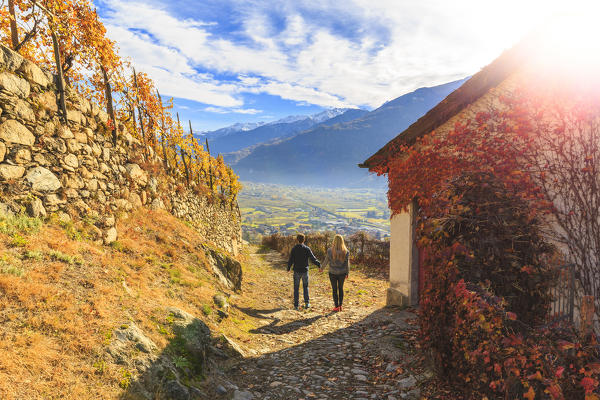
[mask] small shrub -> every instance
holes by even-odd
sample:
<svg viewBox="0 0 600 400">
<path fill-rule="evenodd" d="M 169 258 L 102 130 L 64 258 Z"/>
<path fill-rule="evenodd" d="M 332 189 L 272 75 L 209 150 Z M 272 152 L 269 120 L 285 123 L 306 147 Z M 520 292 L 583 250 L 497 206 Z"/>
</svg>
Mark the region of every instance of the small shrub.
<svg viewBox="0 0 600 400">
<path fill-rule="evenodd" d="M 27 245 L 27 241 L 24 237 L 17 233 L 16 232 L 13 236 L 11 241 L 10 244 L 13 247 L 24 247 Z"/>
<path fill-rule="evenodd" d="M 32 234 L 38 232 L 42 225 L 42 220 L 38 218 L 33 218 L 23 215 L 15 215 L 7 218 L 0 218 L 0 233 L 12 236 L 19 233 L 22 234 Z"/>
<path fill-rule="evenodd" d="M 41 260 L 43 257 L 43 253 L 39 251 L 25 251 L 22 256 L 24 260 L 25 259 L 35 260 L 37 261 Z"/>
<path fill-rule="evenodd" d="M 131 380 L 132 376 L 130 372 L 126 369 L 122 369 L 121 372 L 121 378 L 119 384 L 119 386 L 123 389 L 128 389 L 131 384 Z"/>
<path fill-rule="evenodd" d="M 23 276 L 24 275 L 24 271 L 23 269 L 13 265 L 7 264 L 0 266 L 0 271 L 5 274 L 13 275 L 19 277 Z"/>
<path fill-rule="evenodd" d="M 75 256 L 71 256 L 66 254 L 59 251 L 58 251 L 53 250 L 48 253 L 50 257 L 53 261 L 58 261 L 66 263 L 70 265 L 82 265 L 83 263 L 81 259 L 79 257 Z"/>
<path fill-rule="evenodd" d="M 191 367 L 192 365 L 187 359 L 186 357 L 177 355 L 173 357 L 173 362 L 176 368 L 182 369 Z"/>
<path fill-rule="evenodd" d="M 111 247 L 115 250 L 119 252 L 126 253 L 130 252 L 130 249 L 126 247 L 123 243 L 117 240 L 111 243 Z"/>
<path fill-rule="evenodd" d="M 103 375 L 106 369 L 106 362 L 103 360 L 99 360 L 93 363 L 93 368 L 95 369 L 95 373 L 99 375 Z"/>
<path fill-rule="evenodd" d="M 211 307 L 209 305 L 205 304 L 203 305 L 202 306 L 202 311 L 205 316 L 209 316 L 212 312 L 213 311 Z"/>
</svg>

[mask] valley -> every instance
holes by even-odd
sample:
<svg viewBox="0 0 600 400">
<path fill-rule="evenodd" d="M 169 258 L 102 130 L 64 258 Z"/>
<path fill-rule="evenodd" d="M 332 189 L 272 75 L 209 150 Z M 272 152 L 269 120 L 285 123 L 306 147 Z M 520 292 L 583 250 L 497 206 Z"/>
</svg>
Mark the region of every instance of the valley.
<svg viewBox="0 0 600 400">
<path fill-rule="evenodd" d="M 335 231 L 343 235 L 348 235 L 358 231 L 365 231 L 376 238 L 383 239 L 389 236 L 389 211 L 387 207 L 387 197 L 385 191 L 380 189 L 362 189 L 301 187 L 246 182 L 238 198 L 242 217 L 243 238 L 251 242 L 256 242 L 260 236 L 276 233 L 287 235 L 299 232 L 324 231 Z"/>
</svg>

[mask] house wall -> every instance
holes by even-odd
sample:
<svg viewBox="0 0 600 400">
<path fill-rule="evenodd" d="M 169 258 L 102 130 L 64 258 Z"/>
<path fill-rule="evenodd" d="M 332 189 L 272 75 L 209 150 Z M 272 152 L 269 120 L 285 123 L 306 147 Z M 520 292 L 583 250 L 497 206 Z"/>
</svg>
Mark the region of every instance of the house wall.
<svg viewBox="0 0 600 400">
<path fill-rule="evenodd" d="M 419 304 L 419 262 L 418 251 L 415 241 L 415 204 L 410 204 L 408 211 L 392 216 L 391 223 L 390 268 L 390 286 L 387 291 L 387 305 L 405 306 Z M 492 107 L 500 107 L 499 97 L 515 89 L 522 78 L 517 74 L 511 76 L 499 85 L 488 92 L 476 101 L 436 129 L 436 135 L 444 136 L 453 130 L 457 122 L 474 118 L 477 113 L 488 110 Z"/>
<path fill-rule="evenodd" d="M 387 291 L 387 305 L 403 306 L 416 305 L 418 302 L 418 252 L 416 247 L 414 238 L 415 230 L 415 205 L 411 204 L 406 211 L 393 216 L 391 220 L 390 266 L 390 286 Z"/>
</svg>

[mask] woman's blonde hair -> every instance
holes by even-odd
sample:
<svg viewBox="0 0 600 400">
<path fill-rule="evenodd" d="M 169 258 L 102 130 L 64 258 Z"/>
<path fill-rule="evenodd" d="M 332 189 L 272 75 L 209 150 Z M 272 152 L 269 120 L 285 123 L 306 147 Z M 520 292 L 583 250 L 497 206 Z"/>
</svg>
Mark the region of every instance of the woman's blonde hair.
<svg viewBox="0 0 600 400">
<path fill-rule="evenodd" d="M 335 261 L 342 260 L 345 258 L 348 251 L 347 247 L 346 247 L 342 236 L 338 234 L 339 235 L 335 235 L 333 242 L 332 249 L 332 259 L 337 260 Z"/>
</svg>

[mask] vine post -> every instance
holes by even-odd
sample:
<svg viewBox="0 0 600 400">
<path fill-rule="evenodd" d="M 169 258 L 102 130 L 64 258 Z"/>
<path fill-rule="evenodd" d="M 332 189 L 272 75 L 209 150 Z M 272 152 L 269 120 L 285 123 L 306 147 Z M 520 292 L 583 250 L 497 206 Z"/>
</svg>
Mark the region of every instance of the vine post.
<svg viewBox="0 0 600 400">
<path fill-rule="evenodd" d="M 106 102 L 107 110 L 112 127 L 112 140 L 114 145 L 116 145 L 117 139 L 116 122 L 113 104 L 112 94 L 112 90 L 107 72 L 103 65 L 100 65 L 101 70 L 103 75 L 105 90 Z"/>
<path fill-rule="evenodd" d="M 159 101 L 160 105 L 161 117 L 161 144 L 163 155 L 163 162 L 165 170 L 169 173 L 169 165 L 167 155 L 165 140 L 165 126 L 164 107 L 162 102 L 162 98 L 157 88 L 157 94 Z"/>
<path fill-rule="evenodd" d="M 185 143 L 180 143 L 180 153 L 184 167 L 186 178 L 188 185 L 190 184 L 190 177 L 189 170 L 186 159 L 186 152 L 183 145 Z M 178 128 L 181 133 L 182 129 L 178 112 L 177 113 L 177 122 Z"/>
</svg>

